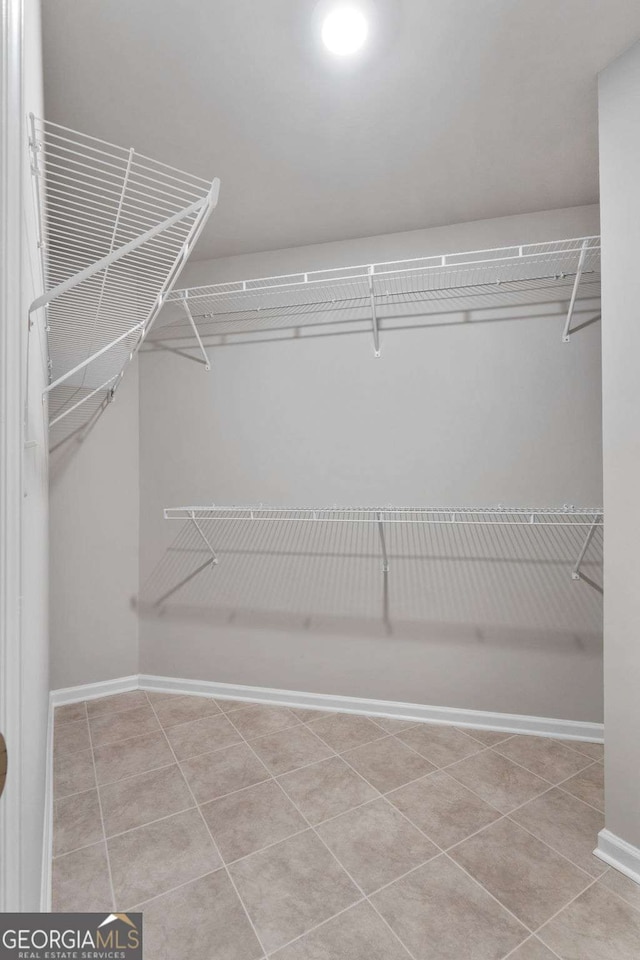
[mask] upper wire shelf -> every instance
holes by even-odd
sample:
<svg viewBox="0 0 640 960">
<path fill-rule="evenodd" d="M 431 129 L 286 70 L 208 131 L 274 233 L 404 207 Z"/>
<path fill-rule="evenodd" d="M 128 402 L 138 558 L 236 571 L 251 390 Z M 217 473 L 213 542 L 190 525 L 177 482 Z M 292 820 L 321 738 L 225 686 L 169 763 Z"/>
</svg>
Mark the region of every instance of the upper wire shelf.
<svg viewBox="0 0 640 960">
<path fill-rule="evenodd" d="M 336 323 L 336 312 L 342 312 L 348 320 L 367 319 L 371 326 L 375 355 L 380 357 L 380 323 L 386 313 L 398 315 L 415 305 L 426 304 L 437 311 L 453 300 L 477 305 L 501 303 L 511 294 L 521 301 L 524 294 L 559 296 L 559 285 L 569 302 L 562 337 L 565 342 L 570 338 L 572 317 L 580 283 L 600 284 L 600 237 L 594 236 L 377 263 L 199 286 L 171 292 L 153 340 L 183 339 L 195 332 L 198 344 L 204 354 L 203 341 L 212 336 L 222 337 L 276 329 Z"/>
<path fill-rule="evenodd" d="M 38 233 L 44 292 L 31 306 L 30 315 L 39 308 L 45 308 L 49 358 L 49 393 L 50 427 L 88 401 L 112 396 L 128 363 L 146 337 L 218 198 L 219 183 L 188 174 L 146 156 L 30 115 L 30 150 L 39 218 Z"/>
</svg>

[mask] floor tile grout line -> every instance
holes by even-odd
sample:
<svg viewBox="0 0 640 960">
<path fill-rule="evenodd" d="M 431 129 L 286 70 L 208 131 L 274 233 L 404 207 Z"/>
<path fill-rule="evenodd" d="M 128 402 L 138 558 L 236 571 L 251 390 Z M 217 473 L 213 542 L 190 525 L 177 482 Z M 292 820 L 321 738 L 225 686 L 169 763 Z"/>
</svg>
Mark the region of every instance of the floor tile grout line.
<svg viewBox="0 0 640 960">
<path fill-rule="evenodd" d="M 319 765 L 336 759 L 341 760 L 344 758 L 339 754 L 335 753 L 327 757 L 307 763 L 281 774 L 275 774 L 273 778 L 279 780 L 297 773 L 302 770 L 308 769 L 313 766 Z M 358 773 L 359 778 L 365 782 L 367 786 L 372 787 L 372 786 L 362 775 Z"/>
<path fill-rule="evenodd" d="M 97 751 L 105 747 L 114 747 L 122 743 L 129 742 L 135 739 L 142 739 L 146 737 L 157 736 L 163 729 L 161 725 L 159 730 L 155 729 L 146 733 L 137 733 L 130 737 L 123 738 L 119 740 L 112 741 L 102 744 L 97 744 L 95 748 Z M 58 754 L 58 758 L 69 757 L 67 756 L 75 755 L 91 748 L 84 747 L 79 750 L 66 751 L 61 754 Z M 82 722 L 80 721 L 72 721 L 75 722 Z"/>
<path fill-rule="evenodd" d="M 149 826 L 151 826 L 187 812 L 194 810 L 197 804 L 190 806 L 184 807 L 171 813 L 137 825 L 106 836 L 106 840 L 109 841 Z"/>
<path fill-rule="evenodd" d="M 198 810 L 199 815 L 211 840 L 213 847 L 217 854 L 222 866 L 244 912 L 256 939 L 262 953 L 266 954 L 266 949 L 259 935 L 245 903 L 241 896 L 236 884 L 226 864 L 221 852 L 198 804 L 191 788 L 183 772 L 177 757 L 169 740 L 165 733 L 166 740 L 175 758 L 181 775 Z M 155 709 L 147 695 L 147 699 L 155 713 Z"/>
<path fill-rule="evenodd" d="M 565 904 L 541 924 L 533 931 L 534 935 L 538 936 L 539 932 L 567 909 L 587 891 L 600 881 L 600 877 L 597 878 L 592 878 L 590 883 L 586 887 L 573 897 Z M 538 938 L 547 946 L 542 937 Z"/>
<path fill-rule="evenodd" d="M 149 736 L 157 735 L 163 728 L 159 725 L 159 729 L 154 729 L 141 734 L 142 733 L 137 733 L 132 736 L 102 743 L 96 744 L 94 749 L 101 749 L 104 747 L 114 747 L 123 743 L 125 743 L 135 739 L 140 739 Z"/>
<path fill-rule="evenodd" d="M 627 906 L 640 914 L 640 902 L 636 905 L 614 890 L 609 886 L 603 884 L 603 886 L 606 891 L 614 896 Z M 626 879 L 630 879 L 613 867 L 608 867 L 606 871 L 598 878 L 598 882 L 602 881 L 607 874 L 613 872 L 614 875 L 623 877 Z M 634 881 L 629 880 L 630 883 L 634 883 Z"/>
<path fill-rule="evenodd" d="M 482 797 L 472 789 L 447 772 L 448 768 L 454 766 L 463 760 L 452 761 L 452 763 L 441 767 L 437 766 L 427 758 L 408 745 L 404 744 L 414 753 L 422 759 L 432 764 L 434 769 L 418 777 L 392 788 L 381 795 L 386 797 L 388 794 L 404 788 L 434 775 L 439 772 L 445 772 L 450 778 L 473 794 L 484 803 L 496 811 L 501 816 L 505 816 L 504 812 L 498 809 L 494 804 Z M 461 759 L 465 760 L 488 751 L 491 747 L 484 747 L 473 754 Z M 363 774 L 359 774 L 367 783 L 375 789 L 377 789 Z M 350 762 L 346 759 L 345 754 L 338 755 L 350 766 Z M 359 772 L 352 767 L 355 773 Z M 362 746 L 368 745 L 364 743 Z"/>
<path fill-rule="evenodd" d="M 116 909 L 116 903 L 111 866 L 106 834 L 106 830 L 102 802 L 100 792 L 97 781 L 97 772 L 95 762 L 95 757 L 93 743 L 93 739 L 90 725 L 87 720 L 89 731 L 89 736 L 96 787 L 95 786 L 98 803 L 106 858 L 109 881 L 112 899 L 113 908 Z"/>
<path fill-rule="evenodd" d="M 325 848 L 341 869 L 351 881 L 355 888 L 359 891 L 382 921 L 388 927 L 392 934 L 405 949 L 412 960 L 416 960 L 415 956 L 404 943 L 382 915 L 379 912 L 362 888 L 326 843 L 315 828 L 293 800 L 288 795 L 278 780 L 273 778 L 284 795 L 294 806 L 313 832 L 316 837 Z M 248 745 L 251 746 L 250 742 Z"/>
<path fill-rule="evenodd" d="M 500 959 L 503 960 L 508 960 L 514 956 L 520 949 L 528 943 L 531 942 L 542 944 L 542 942 L 533 934 L 526 939 L 511 950 L 505 956 Z M 543 945 L 557 960 L 563 960 L 558 955 L 544 944 Z"/>
<path fill-rule="evenodd" d="M 477 886 L 491 897 L 495 902 L 521 925 L 531 935 L 535 932 L 483 884 L 475 877 L 462 865 L 452 858 L 448 852 L 444 852 L 443 856 L 447 857 L 450 862 L 468 876 Z M 518 946 L 522 945 L 523 939 Z"/>
<path fill-rule="evenodd" d="M 98 787 L 108 787 L 118 783 L 122 783 L 149 773 L 154 773 L 174 765 L 175 761 L 172 760 L 167 763 L 161 763 L 160 765 L 149 768 L 134 774 L 129 774 L 126 776 L 114 780 L 110 780 L 98 783 Z"/>
<path fill-rule="evenodd" d="M 605 870 L 594 878 L 594 875 L 590 873 L 583 867 L 578 864 L 551 844 L 533 832 L 530 828 L 526 827 L 515 820 L 511 820 L 511 814 L 507 814 L 506 818 L 519 827 L 560 856 L 590 879 L 599 879 L 607 871 Z"/>
<path fill-rule="evenodd" d="M 389 798 L 386 794 L 382 796 L 393 808 L 395 810 L 399 813 L 406 819 L 408 823 L 416 829 L 429 841 L 437 848 L 440 854 L 447 854 L 456 847 L 464 843 L 468 840 L 474 837 L 500 822 L 500 821 L 508 818 L 508 815 L 502 813 L 496 809 L 496 811 L 499 815 L 494 820 L 487 824 L 460 840 L 446 847 L 444 847 L 440 844 L 437 843 L 435 839 L 434 839 L 420 827 L 407 815 L 402 811 L 397 808 Z M 582 868 L 578 868 L 586 875 L 586 871 L 582 870 Z M 425 778 L 433 775 L 432 772 L 431 774 L 427 774 Z M 416 867 L 409 871 L 413 873 L 413 869 L 419 869 Z M 535 838 L 537 839 L 544 843 L 544 841 L 541 841 L 540 838 Z M 546 844 L 547 847 L 551 845 Z M 559 853 L 558 850 L 554 852 Z M 561 857 L 565 855 L 560 854 Z M 565 860 L 569 858 L 564 857 Z M 483 883 L 479 885 L 484 886 Z M 396 789 L 402 789 L 401 787 Z M 451 856 L 450 859 L 454 859 Z M 424 863 L 429 862 L 428 860 Z M 377 889 L 375 892 L 378 893 Z M 416 782 L 415 780 L 411 782 Z M 574 863 L 573 865 L 577 867 Z M 395 882 L 394 880 L 390 882 Z M 568 861 L 572 863 L 572 861 Z M 438 771 L 433 771 L 436 772 Z M 392 792 L 394 791 L 389 791 Z M 481 799 L 483 798 L 478 798 Z M 373 801 L 368 801 L 371 802 Z M 525 805 L 527 804 L 522 804 Z M 432 859 L 434 858 L 429 858 Z M 399 879 L 401 878 L 396 878 Z M 475 881 L 478 882 L 480 881 Z M 497 901 L 500 902 L 502 901 Z"/>
<path fill-rule="evenodd" d="M 602 815 L 604 815 L 604 809 L 599 808 L 597 807 L 563 787 L 563 784 L 565 784 L 570 780 L 594 766 L 598 766 L 600 761 L 594 761 L 594 763 L 575 774 L 558 783 L 557 788 L 567 795 L 593 809 Z"/>
<path fill-rule="evenodd" d="M 151 903 L 160 898 L 174 893 L 182 888 L 221 871 L 224 867 L 220 866 L 203 874 L 185 881 L 159 894 L 157 894 L 145 900 L 137 902 L 132 906 L 124 905 L 124 912 L 136 912 Z"/>
<path fill-rule="evenodd" d="M 593 876 L 580 866 L 545 840 L 535 834 L 529 829 L 525 827 L 516 820 L 511 820 L 511 815 L 524 807 L 555 789 L 552 785 L 542 793 L 514 808 L 507 813 L 501 813 L 500 817 L 490 823 L 485 825 L 467 837 L 451 845 L 443 851 L 447 853 L 468 840 L 487 830 L 498 823 L 502 820 L 509 819 L 515 826 L 519 827 L 568 862 L 582 873 L 589 877 Z"/>
<path fill-rule="evenodd" d="M 478 830 L 461 840 L 453 844 L 446 848 L 443 848 L 438 844 L 426 833 L 419 827 L 407 816 L 401 811 L 397 811 L 404 816 L 407 821 L 419 831 L 422 835 L 436 846 L 440 851 L 446 855 L 455 863 L 458 863 L 449 855 L 449 851 L 453 850 L 456 847 L 464 843 L 472 837 L 476 836 L 498 823 L 502 820 L 506 819 L 510 819 L 510 814 L 504 814 L 499 811 L 500 816 L 490 823 L 485 825 Z M 521 828 L 523 829 L 537 840 L 542 843 L 577 869 L 587 878 L 591 879 L 591 875 L 585 870 L 564 854 L 557 850 L 550 844 L 538 837 L 530 831 L 523 827 Z M 556 788 L 552 784 L 542 795 L 544 795 L 554 789 Z M 396 808 L 388 798 L 385 794 L 384 799 L 391 803 L 395 810 Z M 531 800 L 524 802 L 521 806 L 526 806 Z M 517 807 L 509 813 L 512 813 L 521 808 Z M 516 822 L 518 821 L 511 820 L 517 826 L 522 826 Z M 485 888 L 483 884 L 476 880 L 484 890 Z M 502 902 L 496 897 L 494 897 L 500 904 Z M 432 775 L 432 773 L 426 775 L 427 777 Z M 537 797 L 532 798 L 537 800 Z M 589 885 L 588 886 L 583 889 L 587 889 Z M 487 892 L 491 892 L 487 890 Z"/>
<path fill-rule="evenodd" d="M 229 861 L 225 861 L 226 865 L 230 867 L 250 859 L 256 855 L 261 854 L 274 847 L 280 844 L 299 836 L 313 829 L 307 825 L 302 828 L 267 844 L 248 853 Z"/>
<path fill-rule="evenodd" d="M 496 748 L 502 744 L 499 744 L 494 747 L 488 748 L 492 750 L 504 759 L 506 759 L 525 770 L 529 773 L 552 784 L 555 787 L 557 784 L 528 767 L 522 763 L 505 754 L 502 753 Z M 583 754 L 579 754 L 585 761 L 584 765 L 577 770 L 567 778 L 563 778 L 561 782 L 580 773 L 595 762 Z"/>
<path fill-rule="evenodd" d="M 338 917 L 346 913 L 357 906 L 368 902 L 367 897 L 363 897 L 354 903 L 349 905 L 330 917 L 318 923 L 289 941 L 279 946 L 273 951 L 266 955 L 266 960 L 277 956 L 278 952 L 285 949 L 295 943 L 334 920 Z"/>
<path fill-rule="evenodd" d="M 92 743 L 90 733 L 90 727 L 88 717 L 86 717 L 76 721 L 70 721 L 70 723 L 85 723 L 89 739 L 89 747 L 85 746 L 79 749 L 67 750 L 60 752 L 59 747 L 56 751 L 56 739 L 55 724 L 54 726 L 53 749 L 53 759 L 74 755 L 92 748 Z M 60 724 L 58 728 L 60 730 Z"/>
<path fill-rule="evenodd" d="M 337 755 L 341 755 L 346 752 L 374 743 L 378 743 L 385 739 L 388 739 L 391 735 L 381 730 L 382 735 L 352 746 L 346 748 L 342 751 L 336 751 Z M 335 751 L 335 747 L 332 746 L 314 730 L 312 728 L 312 724 L 306 724 L 307 727 L 314 735 L 318 739 L 327 747 Z"/>
<path fill-rule="evenodd" d="M 505 736 L 491 744 L 487 744 L 473 735 L 474 734 L 467 731 L 472 730 L 477 728 L 465 728 L 458 726 L 452 725 L 454 729 L 464 733 L 472 739 L 488 748 L 494 747 L 502 744 L 517 735 L 513 733 L 505 733 Z M 491 730 L 484 732 L 498 733 L 501 731 Z"/>
<path fill-rule="evenodd" d="M 587 754 L 582 751 L 577 747 L 572 747 L 568 741 L 562 741 L 558 740 L 561 744 L 569 749 L 582 755 L 590 758 L 594 762 L 602 762 L 602 758 L 595 758 L 591 757 Z M 597 743 L 604 748 L 604 744 L 597 741 L 582 741 L 576 740 L 575 742 L 579 743 L 583 742 L 592 743 Z"/>
<path fill-rule="evenodd" d="M 83 708 L 84 706 L 84 716 L 78 717 L 74 719 L 68 720 L 56 719 L 56 715 L 57 711 L 67 705 L 64 704 L 60 705 L 60 707 L 54 707 L 54 731 L 57 726 L 59 728 L 66 725 L 66 724 L 78 722 L 88 718 L 88 713 L 86 705 L 86 701 L 81 701 L 80 703 Z"/>
<path fill-rule="evenodd" d="M 437 849 L 439 853 L 444 852 L 444 848 L 438 843 L 430 837 L 403 812 L 396 807 L 389 799 L 386 794 L 381 794 L 380 800 L 381 799 L 386 802 L 389 808 L 400 814 L 407 823 L 415 829 Z M 434 854 L 435 857 L 438 854 Z M 429 860 L 434 858 L 428 858 Z M 432 774 L 427 774 L 428 776 Z"/>
</svg>

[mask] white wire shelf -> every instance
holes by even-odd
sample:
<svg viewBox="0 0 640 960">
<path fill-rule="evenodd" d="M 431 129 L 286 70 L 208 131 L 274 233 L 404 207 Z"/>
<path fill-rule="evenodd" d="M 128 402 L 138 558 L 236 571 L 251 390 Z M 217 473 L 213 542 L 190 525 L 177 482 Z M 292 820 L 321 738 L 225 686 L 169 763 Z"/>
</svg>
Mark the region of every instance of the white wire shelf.
<svg viewBox="0 0 640 960">
<path fill-rule="evenodd" d="M 511 303 L 537 302 L 555 298 L 569 301 L 561 339 L 570 340 L 572 319 L 581 283 L 594 296 L 599 296 L 600 264 L 600 237 L 595 236 L 450 254 L 214 284 L 172 291 L 152 339 L 165 342 L 195 339 L 208 364 L 203 343 L 213 337 L 225 337 L 293 327 L 318 326 L 367 319 L 373 335 L 375 356 L 380 356 L 380 325 L 386 317 L 398 317 L 421 308 L 435 313 L 453 305 L 461 309 Z"/>
<path fill-rule="evenodd" d="M 388 573 L 389 567 L 385 530 L 387 525 L 431 525 L 503 527 L 528 527 L 537 531 L 546 528 L 581 528 L 584 535 L 577 542 L 577 557 L 572 569 L 572 579 L 580 580 L 580 567 L 594 535 L 604 524 L 602 508 L 580 508 L 568 505 L 561 508 L 506 507 L 467 508 L 445 507 L 435 508 L 413 507 L 304 507 L 224 506 L 211 505 L 167 508 L 163 511 L 165 519 L 191 522 L 211 554 L 211 562 L 218 563 L 215 545 L 203 524 L 225 522 L 257 525 L 282 524 L 290 526 L 294 524 L 375 524 L 378 530 L 383 571 Z"/>
<path fill-rule="evenodd" d="M 31 304 L 30 313 L 45 308 L 49 358 L 49 404 L 51 425 L 59 422 L 85 402 L 105 399 L 113 394 L 127 365 L 147 335 L 218 198 L 219 180 L 209 181 L 181 171 L 135 152 L 31 116 L 30 150 L 39 218 L 39 237 L 44 293 Z"/>
</svg>

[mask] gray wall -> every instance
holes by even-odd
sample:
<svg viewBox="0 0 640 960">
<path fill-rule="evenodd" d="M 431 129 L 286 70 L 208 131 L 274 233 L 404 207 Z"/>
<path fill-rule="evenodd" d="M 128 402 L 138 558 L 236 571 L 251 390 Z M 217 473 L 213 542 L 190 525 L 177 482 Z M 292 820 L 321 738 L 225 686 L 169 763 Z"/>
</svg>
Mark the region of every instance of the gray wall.
<svg viewBox="0 0 640 960">
<path fill-rule="evenodd" d="M 147 673 L 597 721 L 602 712 L 601 595 L 595 588 L 569 578 L 572 545 L 542 540 L 504 543 L 495 538 L 427 541 L 419 575 L 409 561 L 392 563 L 392 636 L 380 621 L 379 560 L 351 558 L 343 545 L 332 543 L 340 562 L 305 556 L 284 560 L 291 543 L 271 540 L 265 555 L 235 554 L 176 593 L 160 615 L 147 602 L 193 567 L 194 543 L 181 543 L 167 553 L 179 528 L 162 520 L 162 507 L 192 503 L 357 504 L 600 506 L 601 498 L 600 330 L 597 322 L 584 327 L 567 346 L 560 343 L 565 301 L 535 307 L 445 315 L 430 327 L 385 333 L 382 359 L 373 359 L 369 334 L 247 343 L 214 349 L 212 372 L 169 353 L 153 350 L 140 359 L 141 621 L 141 669 Z M 599 233 L 597 207 L 583 207 L 193 264 L 187 266 L 181 285 Z M 581 319 L 594 317 L 598 305 L 590 303 Z"/>
<path fill-rule="evenodd" d="M 130 365 L 113 401 L 101 414 L 52 448 L 50 469 L 51 689 L 132 675 L 138 670 L 138 619 L 129 602 L 138 589 L 139 492 L 138 397 L 138 372 L 136 362 Z"/>
<path fill-rule="evenodd" d="M 605 716 L 607 740 L 605 767 L 606 793 L 606 825 L 609 830 L 632 845 L 640 848 L 640 710 L 638 696 L 640 685 L 640 564 L 634 538 L 640 527 L 640 430 L 640 378 L 637 359 L 640 354 L 640 325 L 638 315 L 640 296 L 640 215 L 640 42 L 600 75 L 599 91 L 603 258 L 603 394 L 604 500 L 607 528 L 604 574 L 606 594 L 604 613 L 605 657 Z"/>
</svg>

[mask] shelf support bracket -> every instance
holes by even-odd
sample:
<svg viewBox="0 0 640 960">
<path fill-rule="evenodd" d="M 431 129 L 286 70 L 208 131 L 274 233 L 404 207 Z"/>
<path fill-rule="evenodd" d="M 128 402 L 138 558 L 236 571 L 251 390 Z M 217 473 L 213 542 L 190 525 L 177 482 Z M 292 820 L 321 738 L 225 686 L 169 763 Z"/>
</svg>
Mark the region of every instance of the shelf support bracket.
<svg viewBox="0 0 640 960">
<path fill-rule="evenodd" d="M 377 517 L 377 522 L 383 563 L 382 567 L 383 573 L 387 574 L 389 571 L 389 566 L 383 522 L 380 514 L 382 513 L 378 512 Z"/>
<path fill-rule="evenodd" d="M 579 286 L 584 268 L 589 240 L 584 240 L 582 245 L 577 268 L 572 292 L 562 337 L 562 342 L 566 343 L 570 341 L 570 330 Z"/>
<path fill-rule="evenodd" d="M 580 568 L 588 548 L 594 535 L 596 529 L 599 525 L 599 518 L 596 518 L 592 523 L 587 534 L 581 550 L 575 565 L 574 565 L 571 576 L 574 581 L 578 581 L 581 579 L 580 572 Z"/>
<path fill-rule="evenodd" d="M 218 558 L 209 541 L 195 517 L 195 513 L 190 510 L 189 516 L 199 535 L 209 550 L 212 556 L 211 564 L 218 564 Z"/>
<path fill-rule="evenodd" d="M 374 355 L 378 359 L 381 355 L 379 340 L 379 329 L 376 308 L 375 291 L 373 277 L 373 266 L 368 267 L 368 281 L 370 301 L 372 322 L 372 328 L 374 343 Z"/>
<path fill-rule="evenodd" d="M 382 619 L 387 633 L 390 634 L 392 630 L 389 613 L 389 564 L 383 523 L 381 513 L 377 512 L 377 519 L 378 531 L 382 555 L 383 588 L 382 601 Z"/>
<path fill-rule="evenodd" d="M 198 330 L 187 300 L 186 292 L 183 292 L 181 298 L 182 305 L 191 325 L 199 347 L 204 359 L 205 366 L 205 370 L 210 371 L 211 369 L 211 365 Z"/>
<path fill-rule="evenodd" d="M 93 390 L 87 395 L 49 421 L 49 429 L 82 405 L 102 391 L 111 388 L 107 396 L 113 395 L 116 383 L 124 374 L 121 372 Z"/>
<path fill-rule="evenodd" d="M 209 202 L 204 196 L 180 211 L 107 255 L 59 284 L 51 290 L 34 300 L 29 309 L 30 314 L 72 289 L 80 283 L 90 278 L 102 270 L 107 268 L 145 243 L 153 239 L 159 234 L 169 229 L 182 220 L 197 212 Z"/>
</svg>

